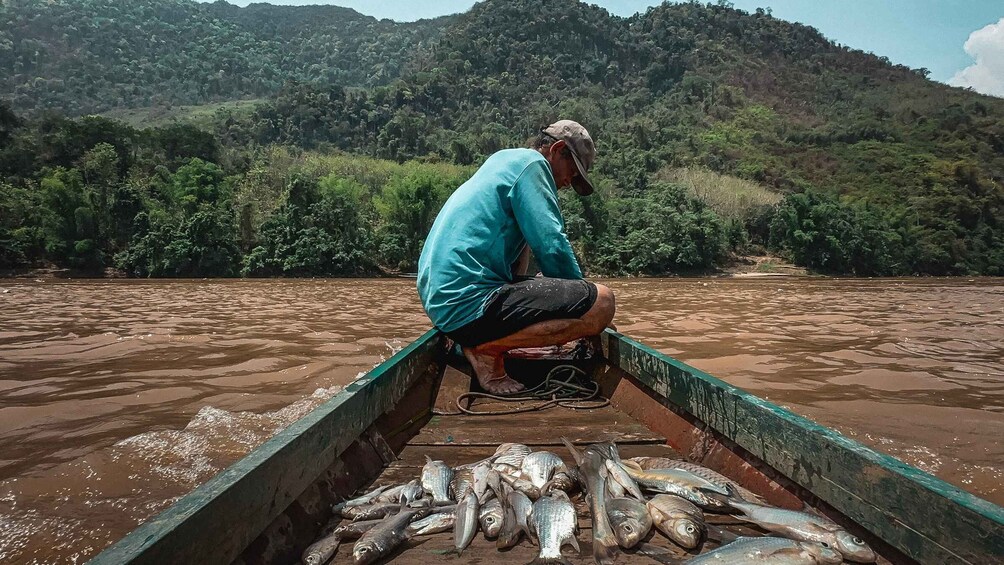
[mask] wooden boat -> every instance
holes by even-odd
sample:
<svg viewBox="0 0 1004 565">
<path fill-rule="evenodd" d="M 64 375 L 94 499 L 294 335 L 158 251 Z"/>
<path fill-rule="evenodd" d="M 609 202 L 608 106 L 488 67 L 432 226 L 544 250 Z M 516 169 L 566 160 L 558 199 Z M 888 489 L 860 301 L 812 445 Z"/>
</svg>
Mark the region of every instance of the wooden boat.
<svg viewBox="0 0 1004 565">
<path fill-rule="evenodd" d="M 603 440 L 617 440 L 622 456 L 678 455 L 721 472 L 778 506 L 817 509 L 867 541 L 880 555 L 880 563 L 1004 563 L 1004 509 L 730 385 L 608 329 L 602 336 L 602 355 L 586 363 L 611 405 L 584 413 L 562 409 L 514 416 L 435 416 L 433 411 L 446 405 L 468 386 L 464 363 L 446 352 L 443 334 L 430 331 L 236 463 L 94 558 L 93 564 L 295 563 L 331 516 L 330 505 L 368 485 L 416 478 L 427 455 L 455 464 L 477 460 L 492 453 L 499 443 L 512 440 L 568 456 L 558 439 L 563 435 L 580 444 Z M 524 543 L 503 555 L 480 536 L 461 557 L 443 555 L 453 545 L 449 534 L 413 540 L 393 558 L 396 562 L 421 563 L 437 560 L 529 563 L 537 550 Z M 540 373 L 553 359 L 509 359 L 510 375 Z M 570 558 L 575 563 L 591 563 L 588 529 L 579 535 L 583 556 Z M 351 547 L 342 547 L 333 562 L 351 562 Z M 621 555 L 619 562 L 653 562 L 641 555 Z"/>
</svg>

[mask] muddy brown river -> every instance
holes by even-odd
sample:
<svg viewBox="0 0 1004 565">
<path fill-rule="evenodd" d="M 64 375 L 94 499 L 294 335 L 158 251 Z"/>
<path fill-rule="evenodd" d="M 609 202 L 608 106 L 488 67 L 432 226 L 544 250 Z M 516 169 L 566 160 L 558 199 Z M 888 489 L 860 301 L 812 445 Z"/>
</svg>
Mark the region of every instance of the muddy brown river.
<svg viewBox="0 0 1004 565">
<path fill-rule="evenodd" d="M 0 563 L 80 563 L 233 462 L 425 331 L 428 325 L 410 279 L 389 280 L 118 281 L 0 280 Z M 879 280 L 758 278 L 754 279 L 628 279 L 605 281 L 617 292 L 619 331 L 1001 505 L 1004 499 L 1004 279 L 891 279 Z"/>
</svg>

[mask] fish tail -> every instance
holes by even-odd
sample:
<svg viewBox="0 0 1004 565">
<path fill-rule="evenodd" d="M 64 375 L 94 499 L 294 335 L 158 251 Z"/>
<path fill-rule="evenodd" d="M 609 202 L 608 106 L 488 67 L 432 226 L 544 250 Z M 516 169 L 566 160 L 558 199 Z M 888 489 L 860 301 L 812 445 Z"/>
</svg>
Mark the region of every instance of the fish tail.
<svg viewBox="0 0 1004 565">
<path fill-rule="evenodd" d="M 583 456 L 581 452 L 573 445 L 571 441 L 564 437 L 560 437 L 561 440 L 569 451 L 575 460 L 577 465 L 581 465 L 583 460 Z"/>
<path fill-rule="evenodd" d="M 542 557 L 538 556 L 532 561 L 531 561 L 529 565 L 573 565 L 563 556 L 559 557 L 547 558 Z"/>
<path fill-rule="evenodd" d="M 616 542 L 611 545 L 607 542 L 601 539 L 593 539 L 593 553 L 594 561 L 600 565 L 607 565 L 613 563 L 618 550 L 618 546 Z"/>
<path fill-rule="evenodd" d="M 577 553 L 581 553 L 581 551 L 576 535 L 575 537 L 574 535 L 569 537 L 566 541 L 566 543 L 570 544 L 574 548 Z"/>
<path fill-rule="evenodd" d="M 543 486 L 540 488 L 540 492 L 541 496 L 547 496 L 550 492 L 554 480 L 553 478 L 545 482 Z"/>
</svg>

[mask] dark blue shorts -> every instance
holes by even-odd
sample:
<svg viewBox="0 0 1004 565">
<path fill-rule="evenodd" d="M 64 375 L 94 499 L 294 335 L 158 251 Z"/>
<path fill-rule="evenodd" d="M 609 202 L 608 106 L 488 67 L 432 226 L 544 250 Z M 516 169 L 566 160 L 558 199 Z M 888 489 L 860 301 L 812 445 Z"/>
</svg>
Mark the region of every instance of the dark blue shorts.
<svg viewBox="0 0 1004 565">
<path fill-rule="evenodd" d="M 597 287 L 588 281 L 537 277 L 502 286 L 488 302 L 481 317 L 447 334 L 454 341 L 465 347 L 473 347 L 511 335 L 535 323 L 555 319 L 579 319 L 591 309 L 597 299 Z"/>
</svg>

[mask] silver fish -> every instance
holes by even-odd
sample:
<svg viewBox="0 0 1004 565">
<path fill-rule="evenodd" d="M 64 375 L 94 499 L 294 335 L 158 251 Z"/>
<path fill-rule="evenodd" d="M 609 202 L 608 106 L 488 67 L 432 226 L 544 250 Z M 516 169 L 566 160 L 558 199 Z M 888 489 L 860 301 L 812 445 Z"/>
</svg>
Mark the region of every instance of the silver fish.
<svg viewBox="0 0 1004 565">
<path fill-rule="evenodd" d="M 489 500 L 493 496 L 498 497 L 497 493 L 500 491 L 502 479 L 500 473 L 494 469 L 489 469 L 486 481 L 487 487 L 483 495 L 479 497 L 479 501 L 483 504 Z"/>
<path fill-rule="evenodd" d="M 355 522 L 351 522 L 338 526 L 333 533 L 338 535 L 342 541 L 358 539 L 366 532 L 381 523 L 383 519 L 376 519 L 372 520 L 368 520 Z"/>
<path fill-rule="evenodd" d="M 561 438 L 575 460 L 586 486 L 587 497 L 590 507 L 592 521 L 593 547 L 593 556 L 596 563 L 600 565 L 606 565 L 612 563 L 617 551 L 618 543 L 610 525 L 605 506 L 606 483 L 609 479 L 609 472 L 605 462 L 611 456 L 608 445 L 591 445 L 580 451 L 565 438 Z"/>
<path fill-rule="evenodd" d="M 510 475 L 500 475 L 503 482 L 507 483 L 510 487 L 527 495 L 530 499 L 535 500 L 540 497 L 540 489 L 532 484 L 531 482 L 522 478 L 509 476 Z"/>
<path fill-rule="evenodd" d="M 575 509 L 565 492 L 559 490 L 548 496 L 541 498 L 534 503 L 530 517 L 530 525 L 535 534 L 539 544 L 539 555 L 530 565 L 541 565 L 549 563 L 570 563 L 561 555 L 561 548 L 567 544 L 572 546 L 576 552 L 580 551 L 576 537 L 578 520 Z"/>
<path fill-rule="evenodd" d="M 703 514 L 699 508 L 689 501 L 675 495 L 661 494 L 654 497 L 647 502 L 647 508 L 656 528 L 677 544 L 686 549 L 696 548 L 707 533 L 707 528 Z"/>
<path fill-rule="evenodd" d="M 522 444 L 510 443 L 504 443 L 499 445 L 495 452 L 489 457 L 476 461 L 459 465 L 454 469 L 472 469 L 477 466 L 487 463 L 492 464 L 499 458 L 506 455 L 513 455 L 521 457 L 531 452 L 530 448 Z"/>
<path fill-rule="evenodd" d="M 456 520 L 456 511 L 442 512 L 437 508 L 437 513 L 429 515 L 424 518 L 411 522 L 406 529 L 406 533 L 410 536 L 419 536 L 451 531 L 454 527 Z"/>
<path fill-rule="evenodd" d="M 472 478 L 472 486 L 479 501 L 484 499 L 488 490 L 488 485 L 489 475 L 494 472 L 490 465 L 486 463 L 474 467 L 471 472 Z"/>
<path fill-rule="evenodd" d="M 401 506 L 399 503 L 378 503 L 365 506 L 356 506 L 342 509 L 341 515 L 354 521 L 361 521 L 378 519 L 396 513 Z"/>
<path fill-rule="evenodd" d="M 340 525 L 330 533 L 324 536 L 306 548 L 301 558 L 304 565 L 322 565 L 330 560 L 341 543 L 347 540 L 356 539 L 369 530 L 379 524 L 382 520 L 371 520 Z"/>
<path fill-rule="evenodd" d="M 384 502 L 398 503 L 402 502 L 409 503 L 422 498 L 424 492 L 417 478 L 405 484 L 395 486 L 384 491 L 372 499 L 373 503 Z"/>
<path fill-rule="evenodd" d="M 506 464 L 497 463 L 493 463 L 491 468 L 499 474 L 503 476 L 514 477 L 520 477 L 522 474 L 519 467 Z"/>
<path fill-rule="evenodd" d="M 449 497 L 449 488 L 453 474 L 453 470 L 442 461 L 434 461 L 426 455 L 427 462 L 422 470 L 421 477 L 421 485 L 423 489 L 433 497 L 434 504 L 449 504 L 451 501 Z"/>
<path fill-rule="evenodd" d="M 481 529 L 484 533 L 486 539 L 494 539 L 498 536 L 502 526 L 502 507 L 499 499 L 495 498 L 486 503 L 481 506 L 478 519 Z"/>
<path fill-rule="evenodd" d="M 400 503 L 401 494 L 407 484 L 401 484 L 403 485 L 398 485 L 388 488 L 372 499 L 372 503 L 387 502 Z"/>
<path fill-rule="evenodd" d="M 578 485 L 578 478 L 577 468 L 573 467 L 562 471 L 556 472 L 550 481 L 541 488 L 541 493 L 545 495 L 549 493 L 554 489 L 562 490 L 568 493 L 575 489 Z"/>
<path fill-rule="evenodd" d="M 456 511 L 456 519 L 454 527 L 454 533 L 455 547 L 459 555 L 473 540 L 478 528 L 479 507 L 478 498 L 473 489 L 467 489 L 466 493 L 459 499 Z"/>
<path fill-rule="evenodd" d="M 518 543 L 520 534 L 525 534 L 528 538 L 532 538 L 532 533 L 529 524 L 529 519 L 532 509 L 532 503 L 526 495 L 518 491 L 509 491 L 505 496 L 498 498 L 502 504 L 503 520 L 496 543 L 497 549 L 505 549 Z"/>
<path fill-rule="evenodd" d="M 422 499 L 424 495 L 424 490 L 421 485 L 420 480 L 415 479 L 405 485 L 400 494 L 400 501 L 410 505 L 411 503 Z"/>
<path fill-rule="evenodd" d="M 653 524 L 652 519 L 649 514 L 646 504 L 632 498 L 611 498 L 606 501 L 607 513 L 616 538 L 620 546 L 624 548 L 632 548 L 648 534 Z"/>
<path fill-rule="evenodd" d="M 333 505 L 332 510 L 336 513 L 340 513 L 343 508 L 347 508 L 355 506 L 363 506 L 371 503 L 382 493 L 389 488 L 389 485 L 385 485 L 376 488 L 373 490 L 359 497 L 352 499 Z"/>
<path fill-rule="evenodd" d="M 617 483 L 625 492 L 640 501 L 644 501 L 645 499 L 637 483 L 623 467 L 618 455 L 617 459 L 607 459 L 605 463 L 608 469 L 612 481 Z"/>
<path fill-rule="evenodd" d="M 614 480 L 611 480 L 606 482 L 606 496 L 608 499 L 624 497 L 627 494 L 624 488 L 621 484 Z"/>
<path fill-rule="evenodd" d="M 493 466 L 497 466 L 504 465 L 514 467 L 518 469 L 521 467 L 523 459 L 532 452 L 530 448 L 522 444 L 508 443 L 504 443 L 499 446 L 493 458 Z"/>
<path fill-rule="evenodd" d="M 342 539 L 341 535 L 334 533 L 330 533 L 316 541 L 305 549 L 302 555 L 301 560 L 304 565 L 324 565 L 334 555 Z"/>
<path fill-rule="evenodd" d="M 771 532 L 796 540 L 823 543 L 835 549 L 847 560 L 862 563 L 872 563 L 876 561 L 877 555 L 864 540 L 854 536 L 841 526 L 827 518 L 806 512 L 778 508 L 742 501 L 730 500 L 730 505 L 743 513 L 741 517 Z"/>
<path fill-rule="evenodd" d="M 381 521 L 381 523 L 363 534 L 353 547 L 353 557 L 355 565 L 366 565 L 374 562 L 389 554 L 401 543 L 407 538 L 407 526 L 418 516 L 424 516 L 429 510 L 409 509 L 402 505 L 400 512 Z"/>
<path fill-rule="evenodd" d="M 658 493 L 673 494 L 684 498 L 703 508 L 725 512 L 732 510 L 726 499 L 729 493 L 728 489 L 724 488 L 685 470 L 679 469 L 657 469 L 643 470 L 634 462 L 629 460 L 623 462 L 622 467 L 635 481 L 647 489 Z M 711 496 L 716 493 L 724 496 Z"/>
<path fill-rule="evenodd" d="M 618 483 L 624 490 L 628 494 L 641 501 L 645 500 L 638 485 L 633 479 L 622 467 L 622 463 L 616 444 L 612 442 L 603 442 L 589 446 L 594 449 L 604 458 L 610 480 Z"/>
<path fill-rule="evenodd" d="M 555 472 L 563 471 L 567 469 L 563 461 L 559 456 L 547 451 L 539 451 L 528 454 L 524 457 L 521 465 L 521 470 L 525 478 L 538 489 L 542 488 L 553 476 Z"/>
<path fill-rule="evenodd" d="M 636 462 L 642 469 L 651 469 L 674 468 L 675 464 L 683 462 L 682 460 L 663 457 L 637 456 L 626 460 Z"/>
<path fill-rule="evenodd" d="M 493 464 L 494 456 L 492 456 L 487 458 L 480 460 L 468 463 L 457 465 L 453 467 L 454 472 L 466 469 L 467 470 L 472 470 L 476 467 L 480 465 L 486 464 L 492 466 Z"/>
<path fill-rule="evenodd" d="M 495 457 L 514 454 L 521 456 L 526 456 L 532 452 L 531 448 L 523 444 L 513 443 L 502 443 L 496 450 Z"/>
<path fill-rule="evenodd" d="M 709 468 L 687 461 L 658 457 L 634 457 L 629 460 L 636 462 L 643 470 L 658 469 L 682 469 L 723 487 L 728 485 L 735 489 L 739 497 L 750 502 L 763 503 L 763 498 L 741 486 L 736 482 L 721 474 Z"/>
<path fill-rule="evenodd" d="M 456 469 L 450 482 L 449 493 L 452 499 L 458 501 L 464 497 L 467 491 L 473 489 L 473 469 Z"/>
<path fill-rule="evenodd" d="M 741 537 L 735 541 L 708 553 L 700 555 L 685 562 L 688 565 L 754 565 L 758 564 L 781 565 L 837 565 L 843 561 L 839 552 L 816 542 L 797 541 L 774 537 Z"/>
</svg>

